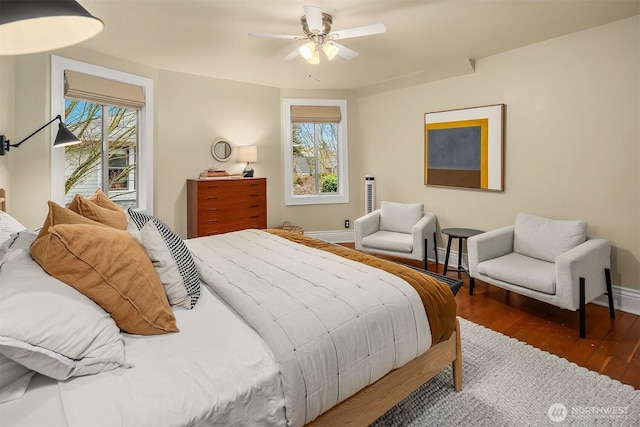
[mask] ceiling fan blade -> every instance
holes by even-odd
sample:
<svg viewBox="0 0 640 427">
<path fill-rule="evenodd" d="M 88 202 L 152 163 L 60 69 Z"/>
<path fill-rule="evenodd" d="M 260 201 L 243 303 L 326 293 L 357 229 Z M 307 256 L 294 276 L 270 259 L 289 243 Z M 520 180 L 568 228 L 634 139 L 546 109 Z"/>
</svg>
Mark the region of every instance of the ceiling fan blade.
<svg viewBox="0 0 640 427">
<path fill-rule="evenodd" d="M 356 52 L 340 44 L 335 42 L 331 42 L 335 47 L 339 48 L 338 55 L 348 60 L 350 60 L 356 58 L 359 54 Z"/>
<path fill-rule="evenodd" d="M 386 29 L 385 25 L 381 23 L 374 24 L 336 31 L 329 34 L 329 38 L 337 40 L 341 40 L 345 39 L 378 34 L 385 33 Z"/>
<path fill-rule="evenodd" d="M 283 58 L 285 60 L 291 60 L 295 58 L 300 55 L 300 50 L 298 46 L 296 49 L 295 49 Z"/>
<path fill-rule="evenodd" d="M 321 8 L 314 6 L 304 6 L 304 10 L 307 22 L 308 27 L 311 32 L 321 33 L 323 29 L 322 18 L 322 12 Z"/>
<path fill-rule="evenodd" d="M 305 37 L 296 35 L 273 34 L 269 33 L 259 33 L 254 32 L 247 34 L 252 37 L 268 38 L 285 39 L 298 40 L 305 39 Z"/>
</svg>

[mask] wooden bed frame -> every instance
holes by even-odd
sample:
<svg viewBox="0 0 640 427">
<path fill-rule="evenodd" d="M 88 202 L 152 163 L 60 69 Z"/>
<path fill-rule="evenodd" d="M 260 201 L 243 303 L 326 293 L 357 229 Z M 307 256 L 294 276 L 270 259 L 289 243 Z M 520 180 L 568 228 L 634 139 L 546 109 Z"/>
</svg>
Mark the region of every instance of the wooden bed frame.
<svg viewBox="0 0 640 427">
<path fill-rule="evenodd" d="M 453 386 L 456 391 L 462 391 L 462 352 L 459 322 L 457 318 L 455 330 L 450 338 L 433 346 L 420 356 L 401 367 L 392 371 L 376 382 L 335 406 L 307 425 L 315 427 L 322 426 L 367 426 L 377 419 L 394 406 L 450 364 L 453 370 Z M 0 187 L 0 211 L 6 211 L 6 191 Z"/>
<path fill-rule="evenodd" d="M 307 425 L 315 427 L 320 426 L 367 426 L 377 419 L 394 406 L 450 364 L 452 364 L 453 372 L 453 383 L 455 391 L 462 391 L 462 353 L 459 322 L 456 318 L 456 329 L 450 338 L 433 346 L 425 353 L 401 367 L 392 371 L 376 382 L 335 406 Z"/>
<path fill-rule="evenodd" d="M 2 211 L 6 212 L 7 209 L 6 204 L 6 190 L 2 188 L 0 188 L 0 211 Z"/>
</svg>

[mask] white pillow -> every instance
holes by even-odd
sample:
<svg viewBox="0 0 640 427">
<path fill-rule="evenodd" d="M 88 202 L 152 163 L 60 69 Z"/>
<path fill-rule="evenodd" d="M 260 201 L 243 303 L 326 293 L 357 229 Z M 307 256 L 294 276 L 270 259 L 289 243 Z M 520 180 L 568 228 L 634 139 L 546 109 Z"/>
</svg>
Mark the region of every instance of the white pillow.
<svg viewBox="0 0 640 427">
<path fill-rule="evenodd" d="M 28 248 L 12 248 L 0 270 L 0 355 L 29 369 L 58 380 L 63 380 L 73 376 L 88 375 L 126 366 L 123 340 L 119 329 L 109 314 L 92 301 L 71 287 L 47 274 L 31 257 Z M 20 244 L 27 244 L 29 239 L 25 238 Z M 12 369 L 16 369 L 15 364 L 7 363 Z M 2 388 L 12 385 L 3 383 Z"/>
<path fill-rule="evenodd" d="M 411 234 L 413 226 L 424 216 L 424 204 L 409 204 L 384 201 L 381 203 L 380 220 L 380 230 Z"/>
<path fill-rule="evenodd" d="M 13 234 L 6 240 L 0 245 L 0 268 L 2 268 L 7 255 L 11 250 L 20 249 L 24 249 L 29 250 L 32 242 L 34 241 L 38 234 L 39 233 L 33 230 L 24 229 L 24 230 L 18 232 Z"/>
<path fill-rule="evenodd" d="M 4 211 L 0 211 L 0 244 L 6 241 L 12 234 L 25 229 L 25 227 L 21 223 Z"/>
<path fill-rule="evenodd" d="M 194 307 L 200 297 L 200 280 L 196 265 L 190 252 L 182 239 L 174 233 L 165 223 L 153 216 L 128 208 L 127 213 L 129 218 L 138 228 L 139 232 L 133 234 L 136 239 L 144 248 L 164 286 L 170 305 L 183 307 L 189 309 Z"/>
<path fill-rule="evenodd" d="M 129 209 L 128 209 L 124 211 L 127 219 L 127 227 L 126 231 L 127 231 L 132 234 L 133 234 L 139 231 L 139 229 L 135 222 L 131 217 L 129 213 Z M 140 212 L 142 211 L 137 211 Z"/>
<path fill-rule="evenodd" d="M 146 224 L 139 232 L 133 234 L 134 238 L 143 246 L 147 255 L 151 261 L 164 287 L 170 305 L 183 307 L 187 309 L 191 309 L 197 301 L 197 297 L 194 302 L 185 285 L 185 281 L 180 271 L 178 264 L 172 255 L 168 247 L 167 243 L 163 238 L 156 221 L 150 220 Z M 199 296 L 199 287 L 197 290 Z"/>
<path fill-rule="evenodd" d="M 31 378 L 35 373 L 35 372 L 12 360 L 5 357 L 0 354 L 0 403 L 2 403 L 18 399 L 23 397 Z"/>
<path fill-rule="evenodd" d="M 0 210 L 0 266 L 1 266 L 9 250 L 9 247 L 12 243 L 12 235 L 20 231 L 25 230 L 25 227 L 18 221 L 5 212 Z"/>
<path fill-rule="evenodd" d="M 521 213 L 516 216 L 514 232 L 514 251 L 523 255 L 554 263 L 556 257 L 586 241 L 587 222 L 581 221 L 577 221 L 557 220 Z"/>
</svg>

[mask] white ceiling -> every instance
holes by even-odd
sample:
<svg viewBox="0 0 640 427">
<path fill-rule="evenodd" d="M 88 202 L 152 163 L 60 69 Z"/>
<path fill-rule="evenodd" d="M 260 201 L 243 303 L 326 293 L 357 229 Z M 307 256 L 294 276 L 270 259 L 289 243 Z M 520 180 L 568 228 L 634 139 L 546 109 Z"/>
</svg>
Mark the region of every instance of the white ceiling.
<svg viewBox="0 0 640 427">
<path fill-rule="evenodd" d="M 430 80 L 471 71 L 469 62 L 541 41 L 640 14 L 640 0 L 478 0 L 456 1 L 396 0 L 158 0 L 79 0 L 82 5 L 105 23 L 104 32 L 80 45 L 88 49 L 161 69 L 284 88 L 347 89 L 378 87 L 410 79 Z M 386 25 L 387 33 L 345 40 L 340 43 L 361 54 L 351 61 L 338 57 L 330 62 L 323 56 L 320 65 L 309 65 L 301 57 L 287 62 L 282 58 L 303 42 L 293 40 L 249 38 L 248 32 L 261 32 L 303 35 L 299 20 L 306 4 L 317 6 L 333 16 L 333 31 L 381 22 Z"/>
</svg>

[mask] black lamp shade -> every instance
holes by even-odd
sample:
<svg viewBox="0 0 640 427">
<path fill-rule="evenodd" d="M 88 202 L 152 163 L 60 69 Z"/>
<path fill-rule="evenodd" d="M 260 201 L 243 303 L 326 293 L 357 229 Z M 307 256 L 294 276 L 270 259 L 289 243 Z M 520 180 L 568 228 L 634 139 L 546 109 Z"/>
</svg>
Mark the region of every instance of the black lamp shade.
<svg viewBox="0 0 640 427">
<path fill-rule="evenodd" d="M 0 55 L 18 55 L 52 50 L 72 45 L 86 40 L 98 34 L 104 27 L 103 22 L 92 15 L 74 0 L 0 0 Z"/>
<path fill-rule="evenodd" d="M 75 144 L 83 142 L 78 138 L 68 129 L 64 123 L 60 122 L 58 132 L 55 140 L 53 146 L 56 147 L 61 147 Z"/>
</svg>

